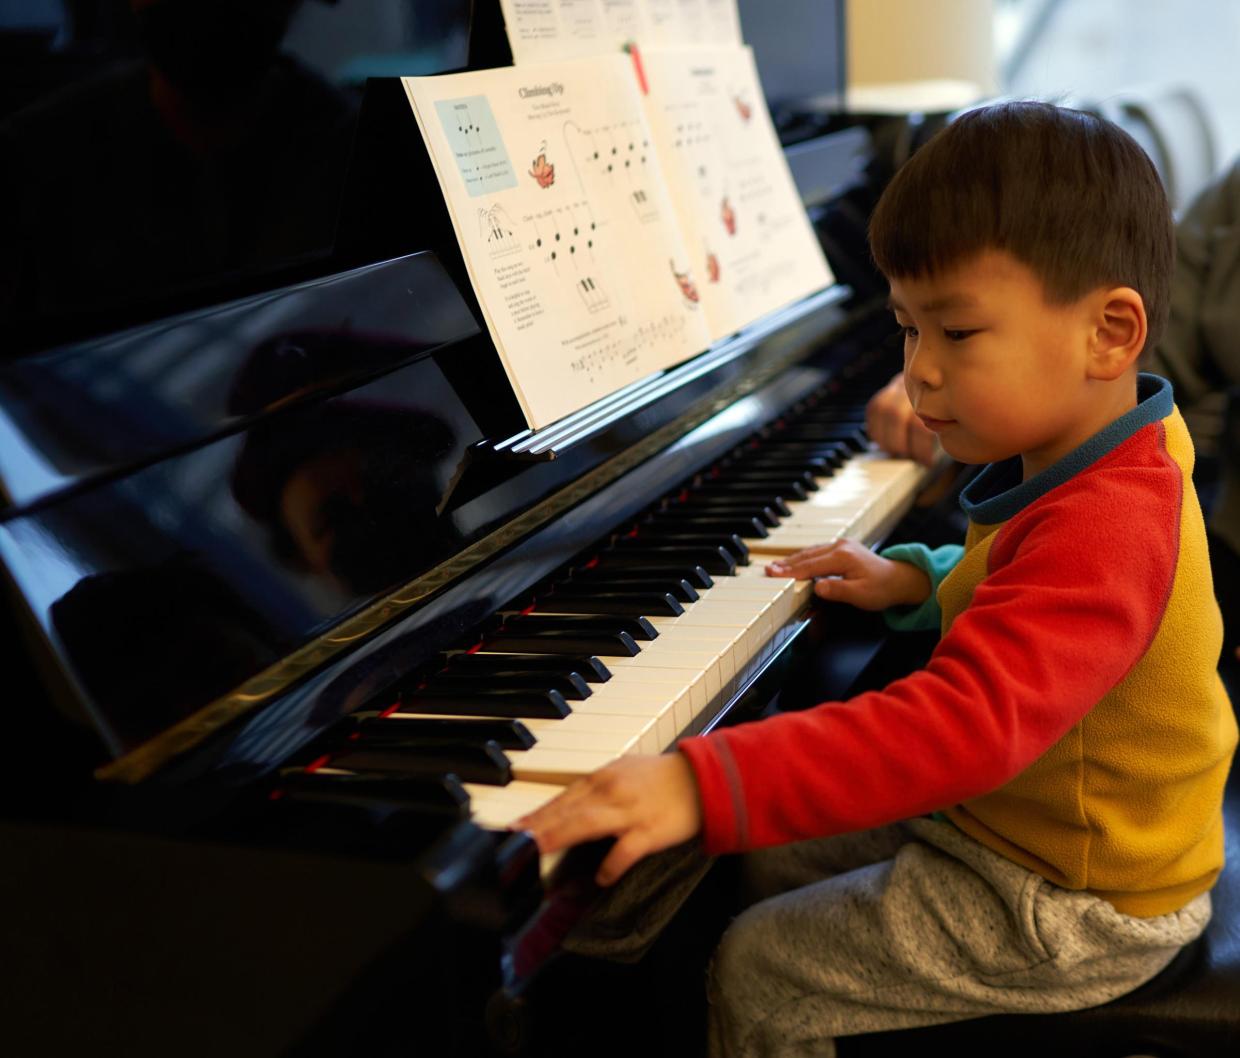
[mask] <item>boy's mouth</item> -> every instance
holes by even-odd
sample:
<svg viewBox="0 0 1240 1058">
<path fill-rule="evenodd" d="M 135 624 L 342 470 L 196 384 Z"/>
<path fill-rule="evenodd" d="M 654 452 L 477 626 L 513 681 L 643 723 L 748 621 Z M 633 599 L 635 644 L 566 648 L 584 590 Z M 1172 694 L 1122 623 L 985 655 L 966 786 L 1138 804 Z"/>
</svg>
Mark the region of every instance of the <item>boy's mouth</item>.
<svg viewBox="0 0 1240 1058">
<path fill-rule="evenodd" d="M 919 413 L 919 418 L 928 429 L 936 432 L 954 424 L 955 420 L 939 419 Z"/>
</svg>

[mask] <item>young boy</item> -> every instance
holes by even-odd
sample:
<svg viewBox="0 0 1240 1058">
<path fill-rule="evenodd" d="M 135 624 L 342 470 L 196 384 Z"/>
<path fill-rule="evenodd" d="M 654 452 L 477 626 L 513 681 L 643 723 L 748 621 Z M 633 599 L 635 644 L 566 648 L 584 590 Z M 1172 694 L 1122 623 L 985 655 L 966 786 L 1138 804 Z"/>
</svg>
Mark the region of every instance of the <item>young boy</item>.
<svg viewBox="0 0 1240 1058">
<path fill-rule="evenodd" d="M 608 885 L 645 854 L 700 836 L 707 852 L 764 849 L 746 859 L 756 902 L 726 932 L 712 970 L 711 1050 L 724 1055 L 832 1055 L 835 1035 L 928 1024 L 1005 1011 L 1054 1011 L 1100 1004 L 1147 981 L 1204 928 L 1223 854 L 1222 792 L 1238 731 L 1215 667 L 1222 632 L 1212 595 L 1202 519 L 1191 483 L 1192 450 L 1166 381 L 1137 371 L 1138 356 L 1165 324 L 1173 250 L 1170 211 L 1152 164 L 1129 136 L 1095 117 L 1038 103 L 1009 103 L 966 113 L 920 150 L 893 179 L 871 221 L 871 244 L 904 336 L 906 388 L 917 412 L 955 459 L 988 465 L 961 496 L 971 522 L 964 548 L 895 547 L 879 556 L 848 542 L 811 549 L 767 569 L 772 576 L 816 577 L 819 596 L 888 612 L 903 626 L 942 625 L 942 639 L 926 668 L 875 692 L 686 740 L 669 756 L 626 759 L 579 783 L 525 822 L 546 852 L 605 834 L 618 838 L 598 875 Z"/>
</svg>

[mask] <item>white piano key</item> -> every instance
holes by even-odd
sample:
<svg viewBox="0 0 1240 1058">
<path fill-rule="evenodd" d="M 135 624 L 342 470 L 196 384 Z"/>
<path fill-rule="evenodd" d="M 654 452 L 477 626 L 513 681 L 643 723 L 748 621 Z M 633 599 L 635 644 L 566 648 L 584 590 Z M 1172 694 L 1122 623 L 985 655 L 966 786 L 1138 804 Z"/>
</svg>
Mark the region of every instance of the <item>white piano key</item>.
<svg viewBox="0 0 1240 1058">
<path fill-rule="evenodd" d="M 753 571 L 755 564 L 751 562 L 750 566 L 738 567 L 737 575 L 719 580 L 709 593 L 709 598 L 714 601 L 747 602 L 754 598 L 765 597 L 771 600 L 779 598 L 787 589 L 787 585 L 778 578 L 765 577 L 755 578 L 742 571 Z M 686 604 L 686 610 L 699 604 Z"/>
<path fill-rule="evenodd" d="M 514 777 L 521 781 L 567 785 L 577 779 L 601 769 L 621 755 L 621 751 L 579 749 L 565 750 L 552 747 L 536 746 L 529 750 L 510 750 L 505 752 L 512 764 Z"/>
<path fill-rule="evenodd" d="M 478 825 L 495 829 L 504 829 L 521 817 L 541 807 L 562 792 L 562 786 L 514 781 L 506 786 L 495 786 L 472 783 L 463 784 L 471 799 L 471 817 Z"/>
<path fill-rule="evenodd" d="M 504 787 L 467 783 L 463 785 L 471 799 L 471 818 L 480 827 L 497 830 L 506 830 L 519 819 L 550 802 L 564 790 L 563 785 L 555 785 L 516 781 Z M 540 855 L 540 874 L 545 880 L 564 856 L 564 850 L 556 853 Z"/>
<path fill-rule="evenodd" d="M 819 478 L 820 488 L 805 500 L 789 502 L 791 514 L 765 538 L 746 539 L 751 552 L 751 561 L 762 555 L 784 556 L 846 537 L 873 544 L 907 509 L 927 471 L 911 460 L 889 458 L 874 450 L 856 455 L 830 477 Z"/>
<path fill-rule="evenodd" d="M 677 733 L 691 720 L 698 707 L 696 690 L 693 682 L 697 672 L 687 668 L 683 670 L 661 670 L 669 679 L 633 679 L 620 681 L 613 677 L 616 686 L 581 703 L 579 712 L 608 714 L 617 713 L 644 716 L 656 720 L 662 746 L 670 745 Z"/>
<path fill-rule="evenodd" d="M 559 750 L 591 750 L 609 752 L 614 752 L 618 755 L 643 751 L 643 735 L 619 731 L 587 731 L 579 729 L 545 729 L 537 735 L 537 748 L 547 748 Z M 507 751 L 511 757 L 514 751 Z"/>
<path fill-rule="evenodd" d="M 723 681 L 731 681 L 771 633 L 772 600 L 764 594 L 754 596 L 752 601 L 710 599 L 698 603 L 683 616 L 672 618 L 663 617 L 652 619 L 662 638 L 667 636 L 673 643 L 716 644 L 724 651 L 721 672 Z"/>
<path fill-rule="evenodd" d="M 617 735 L 638 739 L 639 752 L 656 753 L 664 749 L 668 742 L 660 735 L 658 716 L 621 713 L 611 710 L 604 710 L 596 713 L 585 713 L 576 711 L 562 720 L 532 720 L 524 722 L 535 738 L 541 742 L 548 737 L 552 737 L 552 744 L 556 744 L 552 736 L 562 735 L 569 738 L 579 735 L 587 742 L 595 736 L 599 736 L 599 744 L 608 745 L 611 735 Z"/>
<path fill-rule="evenodd" d="M 575 709 L 569 716 L 561 719 L 528 718 L 521 721 L 541 744 L 548 733 L 572 736 L 580 734 L 587 741 L 593 736 L 598 735 L 598 745 L 604 747 L 612 745 L 616 737 L 636 740 L 641 752 L 657 753 L 667 745 L 674 736 L 669 722 L 666 730 L 661 732 L 655 708 L 640 705 L 635 711 L 613 708 L 602 708 L 595 712 L 584 712 Z M 396 721 L 403 719 L 470 719 L 436 714 L 394 713 L 385 719 Z"/>
<path fill-rule="evenodd" d="M 701 690 L 694 707 L 700 708 L 719 694 L 721 686 L 720 657 L 722 650 L 707 646 L 695 648 L 687 644 L 682 648 L 672 643 L 656 641 L 647 645 L 637 657 L 618 659 L 619 664 L 612 669 L 614 678 L 620 678 L 629 668 L 669 668 L 702 673 L 702 679 L 694 686 Z"/>
</svg>

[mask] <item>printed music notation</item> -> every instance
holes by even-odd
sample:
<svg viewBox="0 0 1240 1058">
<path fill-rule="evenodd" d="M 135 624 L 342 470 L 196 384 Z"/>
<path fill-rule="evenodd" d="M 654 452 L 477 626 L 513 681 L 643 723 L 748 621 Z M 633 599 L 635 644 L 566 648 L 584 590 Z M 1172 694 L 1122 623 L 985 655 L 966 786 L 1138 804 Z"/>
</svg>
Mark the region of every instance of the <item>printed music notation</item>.
<svg viewBox="0 0 1240 1058">
<path fill-rule="evenodd" d="M 534 75 L 521 67 L 404 81 L 434 164 L 467 266 L 494 341 L 531 427 L 542 427 L 627 384 L 703 351 L 711 340 L 698 303 L 687 299 L 668 262 L 689 260 L 627 57 L 619 55 L 540 67 Z"/>
<path fill-rule="evenodd" d="M 642 352 L 648 348 L 657 347 L 678 339 L 686 326 L 686 319 L 682 315 L 668 315 L 658 319 L 644 321 L 635 328 L 608 336 L 605 332 L 596 336 L 596 340 L 587 350 L 568 363 L 572 371 L 592 381 L 596 378 L 605 376 L 614 366 L 616 362 L 631 364 L 639 362 Z"/>
</svg>

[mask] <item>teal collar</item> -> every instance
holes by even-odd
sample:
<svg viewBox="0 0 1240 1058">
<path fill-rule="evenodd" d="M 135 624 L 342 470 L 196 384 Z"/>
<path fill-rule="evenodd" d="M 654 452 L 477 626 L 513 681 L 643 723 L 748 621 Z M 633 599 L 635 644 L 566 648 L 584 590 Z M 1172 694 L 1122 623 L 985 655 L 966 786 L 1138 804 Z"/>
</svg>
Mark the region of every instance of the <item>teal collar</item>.
<svg viewBox="0 0 1240 1058">
<path fill-rule="evenodd" d="M 1171 382 L 1154 374 L 1142 373 L 1138 377 L 1138 404 L 1051 466 L 1025 481 L 1021 481 L 1022 465 L 1019 457 L 988 465 L 965 487 L 960 496 L 961 507 L 972 522 L 983 525 L 994 525 L 1007 521 L 1033 502 L 1067 481 L 1116 448 L 1144 427 L 1167 417 L 1174 410 Z"/>
</svg>

